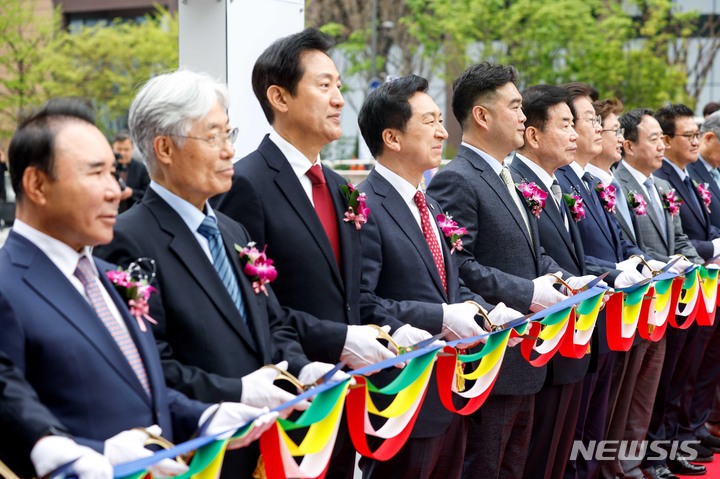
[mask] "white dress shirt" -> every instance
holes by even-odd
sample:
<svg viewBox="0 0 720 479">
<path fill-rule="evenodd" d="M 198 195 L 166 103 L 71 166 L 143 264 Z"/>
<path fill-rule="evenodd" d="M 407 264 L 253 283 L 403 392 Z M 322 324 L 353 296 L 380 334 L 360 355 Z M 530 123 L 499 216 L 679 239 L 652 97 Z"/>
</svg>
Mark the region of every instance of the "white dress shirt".
<svg viewBox="0 0 720 479">
<path fill-rule="evenodd" d="M 316 158 L 315 163 L 311 163 L 306 156 L 299 151 L 296 147 L 283 138 L 273 129 L 269 135 L 269 139 L 279 148 L 288 161 L 298 179 L 310 202 L 314 205 L 312 193 L 312 183 L 310 179 L 306 174 L 311 167 L 318 163 L 322 168 L 322 163 L 319 156 Z"/>
</svg>

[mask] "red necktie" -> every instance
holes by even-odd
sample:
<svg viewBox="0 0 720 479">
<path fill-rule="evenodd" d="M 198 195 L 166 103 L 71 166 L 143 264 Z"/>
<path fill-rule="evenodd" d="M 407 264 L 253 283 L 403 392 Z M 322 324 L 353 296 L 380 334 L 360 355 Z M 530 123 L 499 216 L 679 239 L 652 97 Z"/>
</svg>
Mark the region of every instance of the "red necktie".
<svg viewBox="0 0 720 479">
<path fill-rule="evenodd" d="M 340 256 L 339 237 L 337 217 L 322 169 L 319 164 L 315 164 L 308 170 L 306 174 L 312 182 L 312 196 L 315 209 L 318 216 L 332 247 L 337 264 L 340 265 Z"/>
<path fill-rule="evenodd" d="M 447 282 L 445 269 L 439 243 L 435 234 L 424 195 L 421 191 L 417 191 L 414 197 L 414 200 L 419 210 L 421 219 L 422 230 L 431 252 L 442 282 L 445 291 L 447 294 Z"/>
</svg>

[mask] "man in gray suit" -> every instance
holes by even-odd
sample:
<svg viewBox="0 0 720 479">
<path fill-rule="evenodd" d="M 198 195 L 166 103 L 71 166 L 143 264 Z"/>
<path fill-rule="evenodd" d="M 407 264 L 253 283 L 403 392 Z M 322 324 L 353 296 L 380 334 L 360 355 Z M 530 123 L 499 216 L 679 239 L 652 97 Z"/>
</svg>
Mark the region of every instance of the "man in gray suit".
<svg viewBox="0 0 720 479">
<path fill-rule="evenodd" d="M 615 172 L 615 176 L 622 189 L 622 198 L 641 195 L 647 205 L 646 212 L 634 205 L 629 205 L 634 220 L 636 237 L 641 248 L 654 259 L 661 261 L 670 261 L 678 255 L 684 255 L 689 261 L 681 259 L 674 265 L 673 270 L 679 273 L 691 266 L 690 262 L 703 263 L 683 231 L 679 217 L 671 215 L 663 205 L 663 195 L 669 192 L 671 188 L 667 182 L 654 177 L 652 173 L 662 165 L 665 146 L 662 140 L 663 131 L 650 109 L 635 109 L 622 116 L 619 123 L 624 130 L 623 159 Z M 666 337 L 657 342 L 642 341 L 631 349 L 626 358 L 626 369 L 613 416 L 610 422 L 607 440 L 645 440 L 657 391 L 666 350 Z M 705 467 L 692 465 L 684 459 L 679 458 L 668 463 L 670 470 L 663 464 L 650 465 L 645 472 L 652 478 L 676 477 L 670 471 L 701 473 Z M 603 477 L 624 474 L 624 477 L 642 477 L 641 460 L 627 459 L 603 463 Z"/>
<path fill-rule="evenodd" d="M 523 145 L 524 122 L 526 118 L 521 107 L 522 98 L 516 87 L 517 71 L 514 67 L 482 63 L 471 67 L 460 75 L 453 85 L 452 109 L 463 129 L 463 142 L 455 159 L 435 176 L 427 192 L 469 232 L 463 239 L 463 250 L 456 252 L 461 277 L 468 287 L 491 303 L 504 302 L 507 306 L 520 311 L 537 311 L 567 298 L 553 287 L 556 279 L 547 273 L 563 272 L 566 278 L 571 276 L 543 251 L 540 245 L 536 218 L 518 193 L 504 159 L 510 152 Z M 547 368 L 531 366 L 516 348 L 507 351 L 498 379 L 489 398 L 469 423 L 468 443 L 462 477 L 474 478 L 481 472 L 489 477 L 521 477 L 524 470 L 534 411 L 534 395 L 542 388 Z M 569 277 L 570 287 L 580 286 L 589 281 L 588 277 Z"/>
</svg>

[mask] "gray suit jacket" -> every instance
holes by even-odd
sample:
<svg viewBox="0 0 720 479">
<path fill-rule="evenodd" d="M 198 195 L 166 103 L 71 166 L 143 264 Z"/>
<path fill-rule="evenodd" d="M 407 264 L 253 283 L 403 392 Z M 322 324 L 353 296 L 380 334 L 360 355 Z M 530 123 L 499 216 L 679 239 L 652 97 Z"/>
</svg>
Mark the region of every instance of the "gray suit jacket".
<svg viewBox="0 0 720 479">
<path fill-rule="evenodd" d="M 455 159 L 435 175 L 428 188 L 428 194 L 439 202 L 444 211 L 449 213 L 460 226 L 467 228 L 468 234 L 463 237 L 463 250 L 456 253 L 460 269 L 460 275 L 466 286 L 492 303 L 504 302 L 508 306 L 523 312 L 529 311 L 534 289 L 532 278 L 562 270 L 564 277 L 572 276 L 560 267 L 552 258 L 545 254 L 540 245 L 536 218 L 528 211 L 531 229 L 530 236 L 505 184 L 484 159 L 471 149 L 461 146 Z M 535 368 L 525 361 L 517 348 L 510 348 L 506 356 L 498 379 L 492 394 L 513 395 L 535 394 L 542 387 L 545 376 L 545 368 Z"/>
<path fill-rule="evenodd" d="M 685 256 L 691 261 L 698 263 L 703 262 L 683 231 L 679 216 L 671 217 L 667 210 L 662 210 L 665 217 L 666 229 L 662 231 L 660 222 L 652 208 L 648 204 L 647 215 L 637 216 L 631 208 L 634 219 L 635 230 L 638 246 L 645 251 L 654 259 L 661 261 L 669 261 L 671 254 L 681 254 Z M 643 188 L 621 162 L 615 171 L 615 176 L 622 189 L 623 200 L 627 201 L 628 192 L 636 192 L 642 194 Z M 660 196 L 672 188 L 667 182 L 654 176 L 655 186 Z"/>
</svg>

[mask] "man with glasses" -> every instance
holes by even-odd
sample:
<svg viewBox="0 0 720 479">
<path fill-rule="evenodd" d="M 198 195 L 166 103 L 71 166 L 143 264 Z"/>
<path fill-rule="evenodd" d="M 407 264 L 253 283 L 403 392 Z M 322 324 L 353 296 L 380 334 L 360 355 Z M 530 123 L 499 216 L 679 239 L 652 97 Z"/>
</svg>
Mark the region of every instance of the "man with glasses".
<svg viewBox="0 0 720 479">
<path fill-rule="evenodd" d="M 621 197 L 626 200 L 630 194 L 642 196 L 647 205 L 646 210 L 631 206 L 637 242 L 655 260 L 668 261 L 682 254 L 688 261 L 679 258 L 672 270 L 679 272 L 702 260 L 682 230 L 680 219 L 672 215 L 662 206 L 662 195 L 672 188 L 666 181 L 655 177 L 653 173 L 662 165 L 665 148 L 662 129 L 650 109 L 635 109 L 623 115 L 620 119 L 621 126 L 624 130 L 623 159 L 615 171 L 615 176 L 622 189 Z M 635 345 L 625 356 L 626 367 L 614 412 L 608 427 L 608 440 L 642 441 L 646 438 L 666 352 L 667 334 L 661 340 L 654 342 L 644 340 Z M 669 469 L 697 474 L 704 472 L 704 467 L 693 465 L 679 455 L 667 464 L 646 464 L 645 474 L 653 478 L 675 478 Z M 603 463 L 603 477 L 641 477 L 641 459 L 629 457 Z"/>
<path fill-rule="evenodd" d="M 293 316 L 307 314 L 282 308 L 269 285 L 247 272 L 236 248 L 250 248 L 252 240 L 243 226 L 211 208 L 208 199 L 229 189 L 232 181 L 235 129 L 229 127 L 227 89 L 206 75 L 182 70 L 155 77 L 144 85 L 130 107 L 129 124 L 132 135 L 147 164 L 152 181 L 141 203 L 118 218 L 113 243 L 100 249 L 100 255 L 124 267 L 142 257 L 155 260 L 157 295 L 151 297 L 149 314 L 157 323 L 154 328 L 167 384 L 201 401 L 239 401 L 248 405 L 276 407 L 294 396 L 272 384 L 278 373 L 276 369 L 260 368 L 268 363 L 287 360 L 291 371 L 303 384 L 310 385 L 333 368 L 332 364 L 311 362 L 305 356 L 294 329 L 287 325 Z M 225 477 L 250 478 L 260 455 L 257 444 L 226 455 L 222 471 Z M 342 379 L 348 376 L 339 371 L 333 378 Z M 297 409 L 308 408 L 304 400 Z"/>
</svg>

